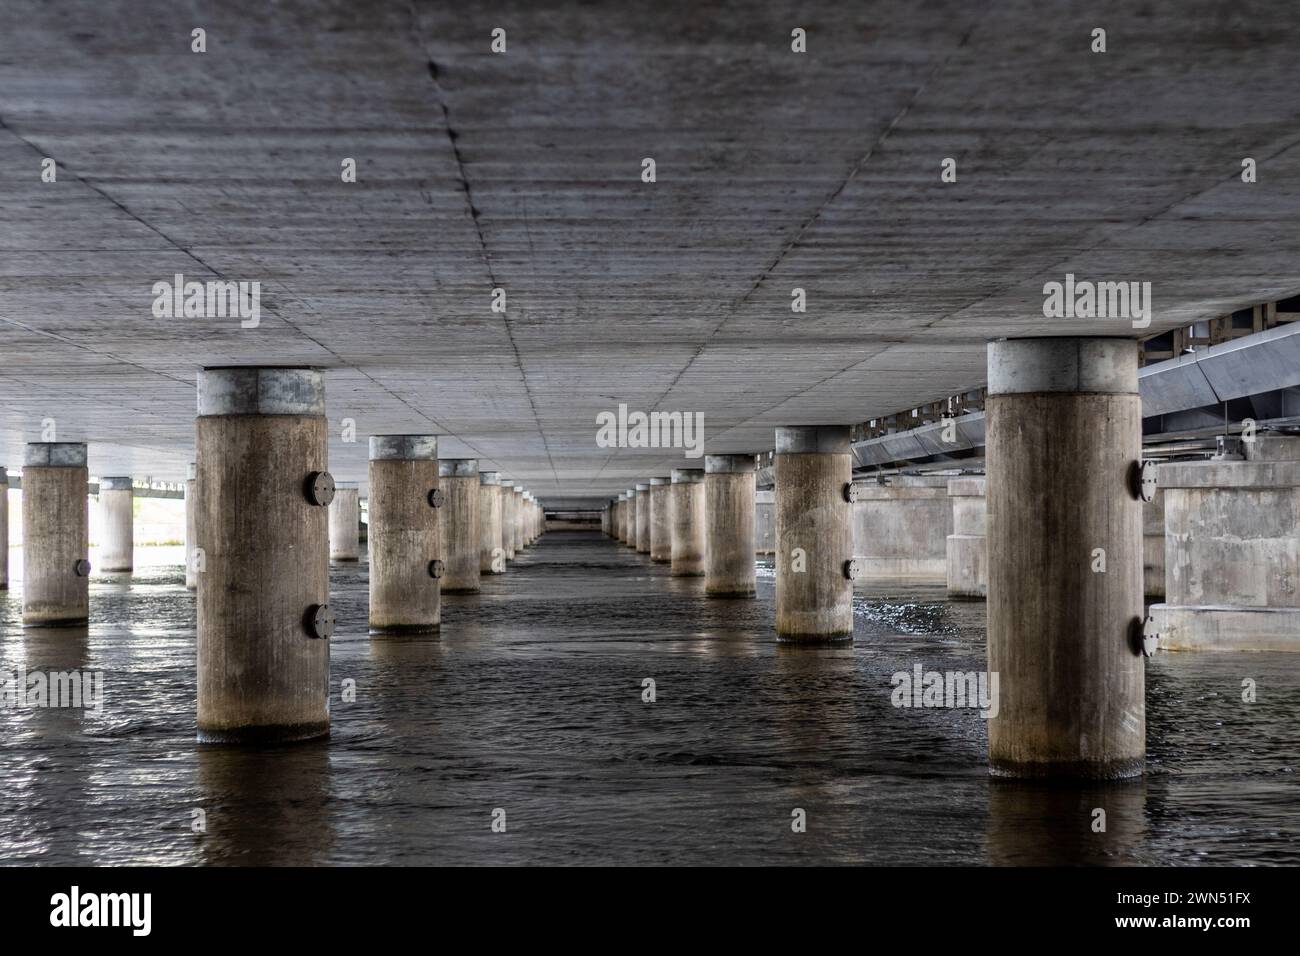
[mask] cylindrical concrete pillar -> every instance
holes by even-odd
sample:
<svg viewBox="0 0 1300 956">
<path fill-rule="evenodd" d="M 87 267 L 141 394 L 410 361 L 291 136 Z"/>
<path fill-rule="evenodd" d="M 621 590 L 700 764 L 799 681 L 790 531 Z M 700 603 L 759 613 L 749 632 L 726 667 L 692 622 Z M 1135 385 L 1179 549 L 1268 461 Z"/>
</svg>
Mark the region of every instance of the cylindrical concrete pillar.
<svg viewBox="0 0 1300 956">
<path fill-rule="evenodd" d="M 0 590 L 9 588 L 9 538 L 8 517 L 9 513 L 8 498 L 9 484 L 6 467 L 0 465 Z"/>
<path fill-rule="evenodd" d="M 440 542 L 440 512 L 445 499 L 439 485 L 436 435 L 387 435 L 369 437 L 369 557 L 370 630 L 372 634 L 429 633 L 440 628 L 440 581 L 443 571 Z"/>
<path fill-rule="evenodd" d="M 443 490 L 444 502 L 439 514 L 441 525 L 440 532 L 444 571 L 440 589 L 445 593 L 471 593 L 480 591 L 480 530 L 479 495 L 481 485 L 477 459 L 448 459 L 439 461 L 439 487 Z"/>
<path fill-rule="evenodd" d="M 987 483 L 982 476 L 951 478 L 947 483 L 947 492 L 951 504 L 953 533 L 946 538 L 947 590 L 950 597 L 980 599 L 987 595 L 987 557 L 985 496 Z"/>
<path fill-rule="evenodd" d="M 624 518 L 624 507 L 626 503 L 625 493 L 620 492 L 615 501 L 612 514 L 612 536 L 620 543 L 625 543 Z"/>
<path fill-rule="evenodd" d="M 522 531 L 525 513 L 525 503 L 523 499 L 523 486 L 516 485 L 511 489 L 512 507 L 512 518 L 511 525 L 512 545 L 516 555 L 524 550 L 524 543 Z"/>
<path fill-rule="evenodd" d="M 628 548 L 635 551 L 637 547 L 637 494 L 635 486 L 627 490 L 625 525 L 625 543 Z"/>
<path fill-rule="evenodd" d="M 98 551 L 98 570 L 102 572 L 129 572 L 133 570 L 133 481 L 129 476 L 116 477 L 104 477 L 99 480 L 100 540 Z"/>
<path fill-rule="evenodd" d="M 196 490 L 197 464 L 191 461 L 188 465 L 184 492 L 185 512 L 185 523 L 184 575 L 186 588 L 192 590 L 197 589 L 198 569 L 199 564 L 195 551 L 199 547 L 197 535 Z"/>
<path fill-rule="evenodd" d="M 650 554 L 652 561 L 659 563 L 670 563 L 672 554 L 671 491 L 671 477 L 657 477 L 650 479 L 649 501 L 650 505 Z"/>
<path fill-rule="evenodd" d="M 327 474 L 328 433 L 322 372 L 309 368 L 224 367 L 202 369 L 198 382 L 196 510 L 197 539 L 203 554 L 197 587 L 198 733 L 200 743 L 288 742 L 329 734 L 329 639 L 333 621 L 329 610 L 328 505 L 334 484 Z"/>
<path fill-rule="evenodd" d="M 26 446 L 22 476 L 23 564 L 23 623 L 27 626 L 74 626 L 88 622 L 88 580 L 90 565 L 88 558 L 88 490 L 87 449 L 85 443 L 31 443 Z"/>
<path fill-rule="evenodd" d="M 336 483 L 335 496 L 329 507 L 329 525 L 330 559 L 334 561 L 347 562 L 358 561 L 360 556 L 359 532 L 360 528 L 360 503 L 358 482 Z"/>
<path fill-rule="evenodd" d="M 705 473 L 703 469 L 674 469 L 671 476 L 670 499 L 671 540 L 670 547 L 671 572 L 673 576 L 702 576 L 704 572 L 706 526 Z"/>
<path fill-rule="evenodd" d="M 993 774 L 1019 777 L 1118 778 L 1142 773 L 1145 752 L 1144 671 L 1140 648 L 1143 609 L 1141 504 L 1130 487 L 1130 473 L 1141 454 L 1141 405 L 1137 387 L 1138 349 L 1134 340 L 1102 338 L 1040 338 L 992 342 L 989 346 L 986 414 L 989 671 L 999 681 L 998 713 L 989 720 L 990 763 Z"/>
<path fill-rule="evenodd" d="M 481 472 L 479 478 L 479 566 L 481 574 L 499 574 L 505 571 L 505 551 L 502 545 L 502 504 L 500 490 L 500 477 L 498 472 Z"/>
<path fill-rule="evenodd" d="M 705 557 L 706 595 L 716 597 L 754 597 L 756 592 L 755 553 L 755 459 L 753 455 L 708 455 L 705 459 L 705 503 L 706 522 Z"/>
<path fill-rule="evenodd" d="M 651 542 L 651 522 L 650 485 L 648 481 L 636 484 L 636 552 L 649 555 Z"/>
<path fill-rule="evenodd" d="M 511 561 L 516 559 L 515 536 L 513 530 L 516 518 L 515 498 L 513 494 L 513 482 L 509 479 L 501 477 L 500 495 L 502 503 L 502 545 L 504 549 L 506 560 Z"/>
<path fill-rule="evenodd" d="M 851 638 L 853 630 L 852 581 L 846 566 L 853 556 L 851 509 L 844 490 L 852 478 L 849 426 L 806 426 L 776 428 L 776 452 L 774 461 L 776 549 L 776 628 L 779 639 L 800 642 L 822 642 Z"/>
</svg>

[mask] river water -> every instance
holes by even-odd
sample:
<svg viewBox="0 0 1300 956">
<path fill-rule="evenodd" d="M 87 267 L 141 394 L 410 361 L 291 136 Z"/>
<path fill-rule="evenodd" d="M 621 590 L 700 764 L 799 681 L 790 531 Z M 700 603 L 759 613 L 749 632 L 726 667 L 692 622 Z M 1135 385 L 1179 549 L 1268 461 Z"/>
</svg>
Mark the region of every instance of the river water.
<svg viewBox="0 0 1300 956">
<path fill-rule="evenodd" d="M 893 707 L 891 674 L 912 669 L 972 671 L 984 668 L 984 604 L 947 601 L 942 587 L 858 587 L 854 642 L 837 649 L 793 648 L 775 642 L 772 568 L 760 567 L 757 601 L 706 600 L 700 579 L 682 579 L 596 534 L 554 532 L 474 596 L 444 595 L 442 635 L 432 639 L 371 639 L 366 632 L 366 564 L 333 567 L 332 737 L 319 743 L 267 749 L 200 747 L 195 742 L 194 597 L 183 588 L 179 548 L 129 578 L 93 577 L 89 630 L 22 630 L 17 590 L 0 593 L 0 669 L 103 671 L 103 709 L 0 709 L 0 862 L 8 864 L 760 864 L 1300 864 L 1300 795 L 1296 775 L 1300 735 L 1300 655 L 1160 653 L 1147 664 L 1148 774 L 1140 781 L 1102 786 L 1032 787 L 991 780 L 987 772 L 985 722 L 974 709 Z M 341 700 L 342 681 L 355 680 L 355 702 Z M 643 679 L 655 680 L 655 702 L 643 702 Z M 1257 701 L 1242 702 L 1245 679 L 1255 681 Z M 1094 832 L 1098 808 L 1105 811 L 1105 832 Z M 806 829 L 791 827 L 801 809 Z"/>
</svg>

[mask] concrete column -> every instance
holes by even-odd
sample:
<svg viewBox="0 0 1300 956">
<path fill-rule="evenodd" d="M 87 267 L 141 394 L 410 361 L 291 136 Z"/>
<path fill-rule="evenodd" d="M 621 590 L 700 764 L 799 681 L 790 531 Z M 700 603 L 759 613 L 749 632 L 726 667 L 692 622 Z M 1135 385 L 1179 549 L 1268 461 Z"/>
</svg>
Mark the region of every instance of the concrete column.
<svg viewBox="0 0 1300 956">
<path fill-rule="evenodd" d="M 951 478 L 946 486 L 951 505 L 953 533 L 946 538 L 947 590 L 949 596 L 959 598 L 983 599 L 987 593 L 986 482 L 982 476 Z"/>
<path fill-rule="evenodd" d="M 131 477 L 102 477 L 98 484 L 99 489 L 100 529 L 101 539 L 98 550 L 98 570 L 102 572 L 129 572 L 133 570 L 133 482 Z"/>
<path fill-rule="evenodd" d="M 505 571 L 505 551 L 502 545 L 502 504 L 500 490 L 500 477 L 498 472 L 481 472 L 479 478 L 479 529 L 480 533 L 479 556 L 480 574 L 499 574 Z"/>
<path fill-rule="evenodd" d="M 509 479 L 503 477 L 501 480 L 500 493 L 502 504 L 502 543 L 507 561 L 513 561 L 516 556 L 513 528 L 515 521 L 515 501 L 513 493 L 513 482 Z"/>
<path fill-rule="evenodd" d="M 768 489 L 756 491 L 756 512 L 755 516 L 756 526 L 756 554 L 775 554 L 776 546 L 775 521 L 775 491 Z"/>
<path fill-rule="evenodd" d="M 1134 340 L 1105 338 L 1040 338 L 991 342 L 988 351 L 987 445 L 988 647 L 990 677 L 999 676 L 999 711 L 988 723 L 991 771 L 999 776 L 1107 779 L 1141 774 L 1145 754 L 1144 671 L 1139 649 L 1142 612 L 1141 504 L 1130 489 L 1131 471 L 1141 454 L 1141 407 L 1137 384 L 1138 347 Z"/>
<path fill-rule="evenodd" d="M 852 581 L 845 568 L 853 556 L 851 509 L 844 490 L 852 478 L 849 426 L 808 426 L 777 428 L 774 468 L 776 504 L 776 629 L 779 638 L 802 642 L 819 642 L 851 638 L 853 630 Z"/>
<path fill-rule="evenodd" d="M 0 466 L 0 590 L 9 589 L 8 579 L 9 556 L 8 499 L 9 484 L 7 470 L 4 466 Z"/>
<path fill-rule="evenodd" d="M 430 633 L 440 629 L 440 579 L 442 571 L 440 542 L 441 504 L 445 502 L 439 484 L 436 435 L 387 435 L 370 437 L 369 444 L 369 554 L 370 633 L 377 634 Z"/>
<path fill-rule="evenodd" d="M 1166 545 L 1166 601 L 1150 606 L 1151 625 L 1162 649 L 1300 652 L 1300 437 L 1260 434 L 1245 444 L 1246 460 L 1221 458 L 1161 464 L 1157 478 L 1164 497 L 1163 539 Z"/>
<path fill-rule="evenodd" d="M 359 561 L 360 551 L 360 503 L 358 482 L 336 483 L 335 495 L 328 509 L 329 523 L 330 557 L 332 561 L 348 562 Z"/>
<path fill-rule="evenodd" d="M 327 475 L 328 434 L 322 372 L 308 368 L 245 367 L 203 368 L 198 379 L 196 530 L 203 557 L 197 588 L 198 739 L 206 743 L 278 743 L 324 736 L 329 732 L 329 639 L 333 621 L 329 609 L 328 512 L 334 482 Z"/>
<path fill-rule="evenodd" d="M 706 530 L 705 473 L 703 469 L 673 469 L 671 477 L 670 496 L 671 540 L 670 544 L 671 572 L 673 576 L 704 576 L 705 540 Z"/>
<path fill-rule="evenodd" d="M 89 568 L 87 445 L 78 443 L 30 443 L 26 446 L 22 476 L 23 563 L 23 625 L 28 626 L 75 626 L 88 622 L 88 578 Z"/>
<path fill-rule="evenodd" d="M 513 508 L 511 525 L 512 543 L 516 555 L 524 550 L 523 524 L 525 519 L 525 503 L 523 499 L 523 488 L 520 484 L 512 487 Z"/>
<path fill-rule="evenodd" d="M 621 492 L 618 496 L 614 527 L 616 540 L 620 543 L 626 544 L 626 519 L 627 501 L 626 492 Z"/>
<path fill-rule="evenodd" d="M 193 590 L 197 589 L 198 573 L 198 562 L 194 551 L 199 547 L 197 535 L 196 490 L 197 464 L 192 462 L 188 464 L 184 493 L 185 509 L 185 527 L 184 572 L 186 589 Z"/>
<path fill-rule="evenodd" d="M 623 543 L 631 550 L 636 550 L 636 491 L 634 487 L 624 492 L 625 496 L 623 522 Z"/>
<path fill-rule="evenodd" d="M 756 592 L 755 555 L 755 460 L 753 455 L 708 455 L 705 459 L 706 536 L 705 541 L 705 590 L 709 597 L 754 597 Z"/>
<path fill-rule="evenodd" d="M 651 546 L 651 519 L 650 486 L 649 481 L 636 484 L 636 529 L 635 533 L 636 551 L 642 554 L 650 554 Z"/>
<path fill-rule="evenodd" d="M 480 591 L 480 528 L 479 503 L 480 479 L 477 459 L 449 459 L 439 461 L 439 485 L 444 495 L 444 503 L 439 513 L 442 552 L 445 569 L 441 584 L 442 593 L 472 593 Z"/>
<path fill-rule="evenodd" d="M 648 499 L 650 504 L 650 555 L 653 562 L 660 563 L 670 563 L 672 550 L 671 498 L 672 490 L 670 477 L 657 477 L 651 479 Z"/>
</svg>

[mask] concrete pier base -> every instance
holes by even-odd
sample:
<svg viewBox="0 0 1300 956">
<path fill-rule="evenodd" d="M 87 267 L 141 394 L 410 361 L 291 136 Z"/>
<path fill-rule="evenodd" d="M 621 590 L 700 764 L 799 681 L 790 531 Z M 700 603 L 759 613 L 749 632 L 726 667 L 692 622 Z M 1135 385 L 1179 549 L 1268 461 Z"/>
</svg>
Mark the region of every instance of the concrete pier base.
<svg viewBox="0 0 1300 956">
<path fill-rule="evenodd" d="M 336 483 L 335 496 L 328 509 L 329 527 L 330 557 L 331 561 L 346 562 L 360 561 L 360 510 L 359 487 L 356 482 Z"/>
<path fill-rule="evenodd" d="M 947 592 L 950 597 L 965 599 L 984 599 L 987 593 L 986 482 L 984 477 L 971 477 L 950 478 L 946 486 L 952 510 L 952 533 L 946 538 L 946 570 Z"/>
<path fill-rule="evenodd" d="M 650 480 L 649 500 L 650 504 L 650 556 L 652 561 L 658 563 L 670 563 L 672 556 L 671 492 L 671 477 L 657 477 Z"/>
<path fill-rule="evenodd" d="M 444 496 L 444 503 L 439 512 L 441 553 L 444 564 L 444 575 L 441 581 L 442 593 L 472 593 L 480 591 L 480 537 L 479 502 L 480 480 L 477 459 L 449 459 L 439 461 L 439 484 Z"/>
<path fill-rule="evenodd" d="M 440 580 L 443 570 L 440 551 L 440 509 L 444 500 L 439 485 L 436 435 L 389 435 L 371 436 L 369 446 L 369 560 L 369 627 L 371 634 L 431 633 L 440 629 Z"/>
<path fill-rule="evenodd" d="M 104 477 L 99 480 L 100 541 L 98 551 L 98 570 L 107 573 L 131 572 L 133 568 L 133 521 L 134 499 L 133 482 L 130 477 Z"/>
<path fill-rule="evenodd" d="M 329 635 L 328 494 L 313 498 L 327 469 L 328 430 L 322 373 L 314 368 L 204 368 L 198 382 L 196 510 L 197 537 L 204 556 L 197 589 L 198 649 L 198 738 L 203 743 L 279 743 L 325 736 L 329 732 Z"/>
<path fill-rule="evenodd" d="M 706 519 L 705 476 L 704 469 L 674 469 L 671 476 L 670 495 L 670 553 L 671 575 L 680 577 L 703 576 L 705 572 Z"/>
<path fill-rule="evenodd" d="M 9 484 L 6 466 L 0 466 L 0 590 L 8 589 L 9 585 L 9 507 L 8 500 Z"/>
<path fill-rule="evenodd" d="M 1247 459 L 1161 464 L 1158 481 L 1164 495 L 1166 558 L 1166 601 L 1150 606 L 1150 628 L 1158 634 L 1158 647 L 1167 650 L 1235 650 L 1300 652 L 1300 437 L 1247 444 Z"/>
<path fill-rule="evenodd" d="M 185 587 L 194 591 L 197 587 L 199 561 L 195 551 L 198 547 L 196 505 L 196 487 L 197 465 L 191 461 L 187 468 L 187 478 L 184 488 L 185 516 L 185 545 L 184 558 L 185 564 L 184 573 Z"/>
<path fill-rule="evenodd" d="M 953 529 L 952 505 L 948 495 L 948 476 L 908 475 L 887 476 L 883 483 L 873 480 L 855 482 L 852 510 L 854 550 L 858 568 L 857 580 L 872 582 L 945 583 L 948 577 L 947 540 Z"/>
<path fill-rule="evenodd" d="M 23 562 L 22 612 L 24 626 L 80 626 L 88 622 L 89 538 L 88 532 L 89 516 L 87 447 L 79 443 L 33 443 L 26 445 L 22 478 Z"/>
<path fill-rule="evenodd" d="M 651 519 L 650 484 L 646 482 L 636 484 L 636 530 L 635 535 L 636 551 L 641 554 L 650 555 L 651 546 Z"/>
<path fill-rule="evenodd" d="M 1130 480 L 1141 453 L 1141 406 L 1137 385 L 1137 345 L 1133 340 L 1098 338 L 1000 340 L 990 344 L 987 422 L 988 651 L 990 676 L 999 675 L 999 711 L 988 721 L 990 764 L 993 774 L 1015 777 L 1109 779 L 1141 774 L 1145 755 L 1144 666 L 1140 648 L 1142 612 L 1141 507 Z"/>
<path fill-rule="evenodd" d="M 479 564 L 480 574 L 499 574 L 505 572 L 505 550 L 502 545 L 502 504 L 500 490 L 500 475 L 496 472 L 481 472 L 479 476 L 478 498 L 479 506 Z"/>
<path fill-rule="evenodd" d="M 705 458 L 705 495 L 706 529 L 705 552 L 705 592 L 710 597 L 754 597 L 756 593 L 755 552 L 755 460 L 753 455 L 710 455 Z"/>
<path fill-rule="evenodd" d="M 843 491 L 852 478 L 849 426 L 780 427 L 776 431 L 775 477 L 776 513 L 776 628 L 779 639 L 795 642 L 812 643 L 850 639 L 853 631 L 852 582 L 845 568 L 853 556 L 850 506 Z"/>
</svg>

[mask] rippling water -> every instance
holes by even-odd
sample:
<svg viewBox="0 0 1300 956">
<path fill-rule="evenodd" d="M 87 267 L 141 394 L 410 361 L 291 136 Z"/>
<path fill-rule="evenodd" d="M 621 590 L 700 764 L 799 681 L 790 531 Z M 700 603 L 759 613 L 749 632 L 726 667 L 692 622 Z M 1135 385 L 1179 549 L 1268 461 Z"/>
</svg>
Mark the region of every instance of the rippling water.
<svg viewBox="0 0 1300 956">
<path fill-rule="evenodd" d="M 667 569 L 593 534 L 552 533 L 476 596 L 444 596 L 443 633 L 434 639 L 372 639 L 366 635 L 366 568 L 338 566 L 331 572 L 339 627 L 332 646 L 332 738 L 319 743 L 269 749 L 201 748 L 195 742 L 194 597 L 183 588 L 180 563 L 143 568 L 131 579 L 95 578 L 89 631 L 22 630 L 17 592 L 0 592 L 0 668 L 103 670 L 107 697 L 102 711 L 0 710 L 0 862 L 89 864 L 570 863 L 1234 864 L 1299 862 L 1300 798 L 1295 772 L 1300 725 L 1300 655 L 1162 653 L 1147 664 L 1148 776 L 1137 782 L 1085 788 L 1014 785 L 988 778 L 984 721 L 972 710 L 894 708 L 890 675 L 910 668 L 975 670 L 984 667 L 983 604 L 946 601 L 942 587 L 860 588 L 853 645 L 835 649 L 792 648 L 775 642 L 772 570 L 761 567 L 757 601 L 705 600 L 699 579 L 672 579 Z M 1241 702 L 1242 679 L 1257 681 L 1258 702 Z M 806 810 L 807 832 L 791 832 L 792 809 Z M 356 702 L 340 701 L 340 682 L 356 680 Z M 1092 832 L 1093 809 L 1106 809 L 1107 832 Z M 641 702 L 645 677 L 656 681 L 657 702 Z M 495 808 L 506 810 L 506 833 L 490 830 Z M 206 813 L 206 833 L 191 832 L 195 809 Z"/>
</svg>

